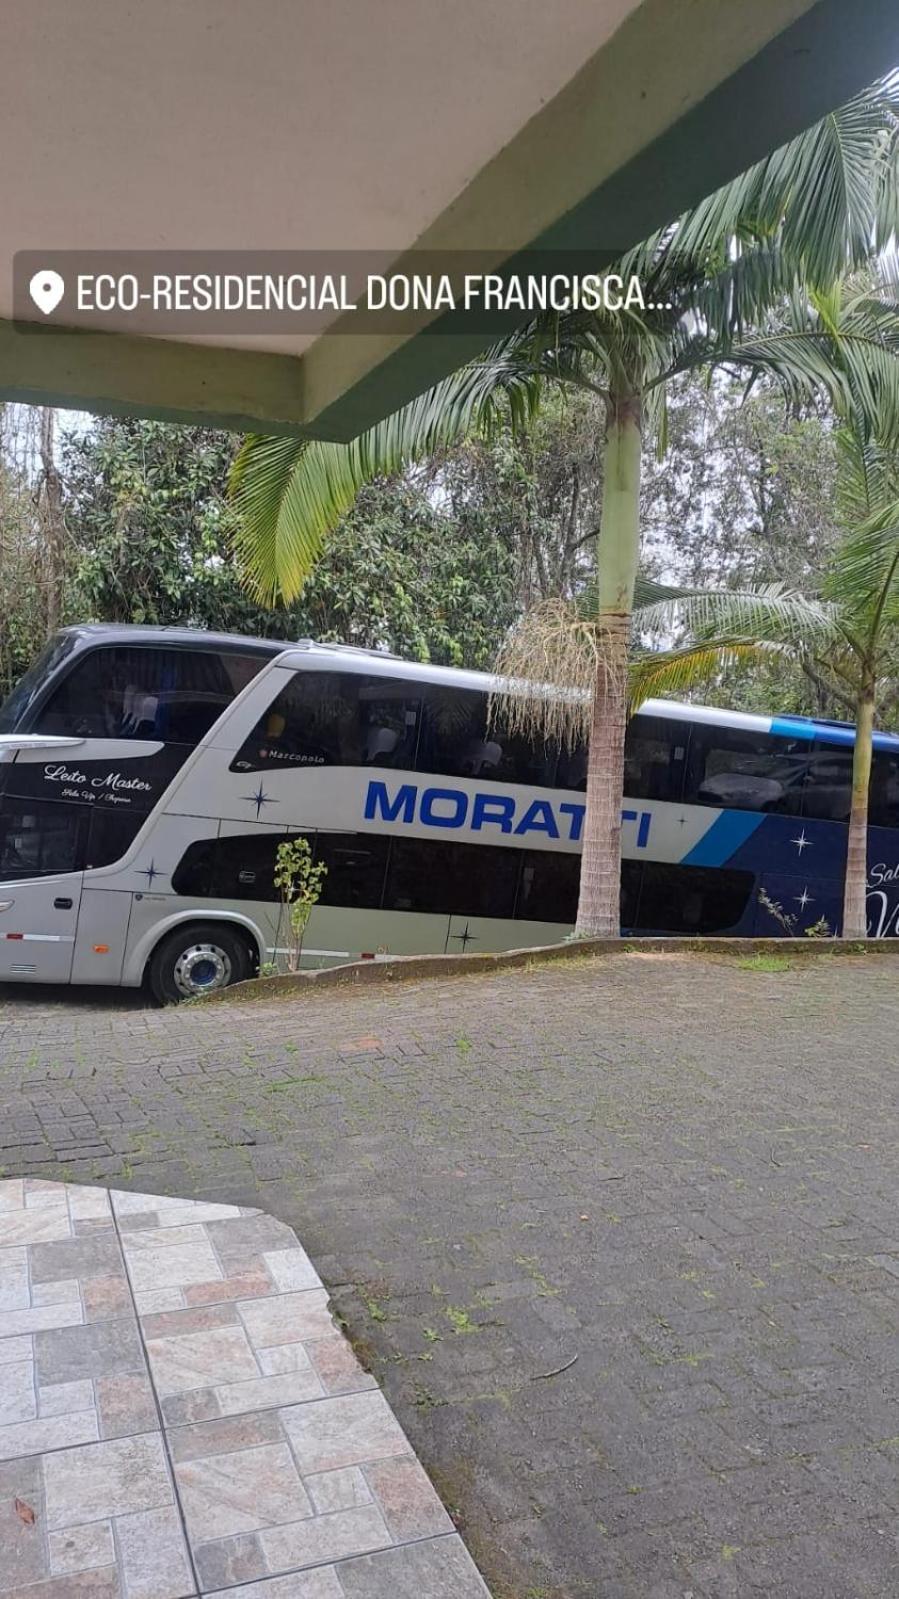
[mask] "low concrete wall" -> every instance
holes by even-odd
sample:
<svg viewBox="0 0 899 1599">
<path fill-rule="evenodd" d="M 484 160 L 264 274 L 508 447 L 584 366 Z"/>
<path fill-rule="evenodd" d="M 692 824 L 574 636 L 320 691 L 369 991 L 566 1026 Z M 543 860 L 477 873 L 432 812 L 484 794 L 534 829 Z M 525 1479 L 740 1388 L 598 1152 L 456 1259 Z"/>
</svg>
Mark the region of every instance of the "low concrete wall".
<svg viewBox="0 0 899 1599">
<path fill-rule="evenodd" d="M 663 955 L 710 954 L 730 958 L 769 954 L 808 959 L 843 956 L 899 956 L 899 940 L 862 940 L 789 938 L 668 938 L 579 940 L 549 946 L 533 947 L 490 954 L 461 954 L 401 956 L 355 962 L 328 968 L 250 980 L 201 998 L 198 1003 L 249 1002 L 309 989 L 384 984 L 434 977 L 482 974 L 594 957 L 658 954 Z"/>
</svg>

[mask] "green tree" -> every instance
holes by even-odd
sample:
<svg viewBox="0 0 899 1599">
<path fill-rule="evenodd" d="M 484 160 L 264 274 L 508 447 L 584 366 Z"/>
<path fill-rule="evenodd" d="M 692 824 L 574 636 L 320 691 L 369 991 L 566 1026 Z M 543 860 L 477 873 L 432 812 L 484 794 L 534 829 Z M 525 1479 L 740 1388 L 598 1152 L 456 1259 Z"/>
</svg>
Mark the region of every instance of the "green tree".
<svg viewBox="0 0 899 1599">
<path fill-rule="evenodd" d="M 275 609 L 256 603 L 240 580 L 230 547 L 235 512 L 224 491 L 235 446 L 233 436 L 204 428 L 186 428 L 150 421 L 101 419 L 89 430 L 70 434 L 63 445 L 62 469 L 69 548 L 65 618 L 187 625 L 290 639 L 305 636 L 393 650 L 418 658 L 474 667 L 486 667 L 515 612 L 518 566 L 512 526 L 493 538 L 484 537 L 485 515 L 470 501 L 463 515 L 462 471 L 449 463 L 460 506 L 429 474 L 370 483 L 337 528 L 302 595 L 292 605 Z M 41 629 L 29 627 L 23 660 L 15 657 L 20 671 L 41 641 Z"/>
<path fill-rule="evenodd" d="M 286 916 L 290 939 L 287 965 L 289 971 L 296 972 L 300 965 L 305 934 L 312 911 L 321 897 L 323 880 L 327 875 L 327 866 L 322 862 L 314 862 L 311 845 L 306 837 L 298 836 L 281 843 L 277 848 L 274 883 L 281 893 L 282 919 Z"/>
<path fill-rule="evenodd" d="M 42 413 L 34 408 L 8 404 L 0 406 L 0 593 L 4 618 L 0 630 L 0 700 L 7 693 L 44 643 L 51 620 L 51 595 L 58 572 L 49 570 L 48 551 L 44 536 L 45 498 L 41 492 L 40 425 Z"/>
<path fill-rule="evenodd" d="M 692 637 L 688 644 L 637 660 L 631 678 L 631 707 L 652 694 L 685 692 L 731 661 L 767 661 L 780 654 L 812 658 L 816 673 L 834 682 L 840 695 L 852 705 L 855 724 L 842 924 L 843 937 L 857 940 L 866 936 L 867 837 L 874 726 L 884 684 L 894 679 L 899 630 L 899 462 L 894 445 L 885 447 L 872 437 L 869 419 L 861 406 L 840 430 L 837 499 L 846 530 L 829 563 L 818 600 L 805 601 L 777 590 L 662 596 L 640 614 L 643 627 L 668 632 L 679 628 Z"/>
<path fill-rule="evenodd" d="M 108 418 L 98 419 L 88 431 L 69 432 L 63 443 L 62 458 L 66 519 L 74 549 L 74 569 L 68 595 L 68 612 L 102 620 L 240 628 L 251 632 L 260 612 L 239 583 L 229 549 L 235 515 L 223 491 L 234 452 L 234 440 L 225 433 L 199 427 L 181 428 L 154 421 Z"/>
<path fill-rule="evenodd" d="M 742 377 L 717 370 L 710 381 L 706 373 L 691 374 L 670 384 L 668 396 L 668 448 L 663 458 L 644 453 L 641 568 L 663 581 L 690 586 L 780 583 L 801 589 L 815 584 L 840 535 L 834 504 L 837 458 L 834 418 L 829 406 L 813 399 L 786 416 L 782 396 L 773 382 L 761 377 L 748 394 Z"/>
<path fill-rule="evenodd" d="M 368 484 L 349 513 L 342 519 L 291 613 L 295 628 L 318 639 L 388 649 L 415 659 L 473 668 L 487 668 L 506 629 L 516 614 L 517 563 L 514 546 L 502 535 L 482 536 L 481 517 L 458 516 L 451 505 L 432 493 L 428 482 L 399 477 Z"/>
<path fill-rule="evenodd" d="M 631 616 L 640 542 L 640 489 L 644 431 L 657 429 L 664 442 L 666 388 L 679 373 L 722 365 L 774 376 L 794 403 L 820 389 L 844 409 L 861 390 L 895 418 L 899 410 L 887 330 L 873 309 L 858 306 L 855 322 L 839 331 L 839 361 L 833 360 L 837 334 L 807 297 L 809 289 L 830 287 L 852 263 L 867 260 L 875 237 L 889 235 L 896 214 L 897 93 L 885 83 L 828 117 L 628 254 L 620 264 L 623 277 L 639 276 L 649 308 L 639 313 L 576 313 L 534 321 L 394 416 L 346 446 L 286 439 L 250 438 L 241 449 L 232 480 L 240 517 L 238 546 L 260 594 L 296 594 L 320 552 L 324 539 L 365 481 L 384 470 L 396 470 L 471 431 L 494 431 L 504 411 L 518 427 L 529 421 L 547 384 L 594 394 L 603 403 L 603 492 L 597 547 L 592 647 L 579 656 L 592 661 L 588 782 L 577 928 L 580 933 L 613 936 L 619 930 L 620 816 Z M 558 651 L 545 649 L 549 633 L 539 629 L 539 664 L 546 680 L 565 684 L 573 653 L 557 626 Z M 786 329 L 769 320 L 771 308 L 789 300 L 794 312 Z M 539 691 L 531 699 L 534 727 L 545 717 L 551 698 Z M 580 615 L 572 621 L 579 639 L 586 639 L 587 623 Z"/>
<path fill-rule="evenodd" d="M 483 546 L 499 540 L 514 562 L 516 615 L 538 601 L 554 595 L 572 595 L 582 587 L 593 571 L 602 492 L 601 403 L 591 392 L 549 389 L 543 395 L 540 408 L 525 432 L 502 427 L 491 437 L 473 436 L 418 469 L 451 522 L 454 539 L 472 539 Z"/>
</svg>

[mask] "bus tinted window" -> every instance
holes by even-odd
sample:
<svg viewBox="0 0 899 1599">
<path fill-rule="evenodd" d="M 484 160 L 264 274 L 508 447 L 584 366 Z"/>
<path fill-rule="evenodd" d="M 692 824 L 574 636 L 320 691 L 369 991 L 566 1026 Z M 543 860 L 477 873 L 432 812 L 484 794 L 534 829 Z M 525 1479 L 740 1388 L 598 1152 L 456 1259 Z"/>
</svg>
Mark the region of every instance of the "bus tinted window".
<svg viewBox="0 0 899 1599">
<path fill-rule="evenodd" d="M 558 756 L 556 747 L 539 739 L 531 741 L 508 731 L 498 714 L 488 720 L 488 695 L 478 691 L 426 684 L 423 690 L 423 721 L 417 764 L 419 771 L 444 775 L 484 779 L 541 787 L 555 787 Z"/>
<path fill-rule="evenodd" d="M 449 776 L 479 777 L 545 788 L 555 786 L 558 756 L 556 747 L 509 733 L 496 718 L 488 726 L 488 696 L 483 693 L 363 675 L 308 671 L 296 673 L 271 704 L 231 764 L 234 770 L 259 770 L 286 765 L 307 766 L 356 765 L 421 771 Z"/>
<path fill-rule="evenodd" d="M 0 803 L 0 879 L 28 878 L 82 870 L 85 826 L 88 819 L 84 811 L 63 803 L 27 800 L 6 796 Z"/>
<path fill-rule="evenodd" d="M 572 748 L 563 747 L 560 754 L 554 787 L 575 791 L 585 792 L 587 784 L 588 755 L 586 746 L 578 744 Z"/>
<path fill-rule="evenodd" d="M 217 839 L 210 838 L 196 841 L 188 847 L 172 875 L 172 889 L 176 894 L 199 898 L 212 897 Z"/>
<path fill-rule="evenodd" d="M 812 748 L 805 776 L 804 801 L 804 815 L 811 818 L 845 822 L 848 818 L 851 802 L 851 781 L 853 750 L 851 746 L 838 746 L 816 743 Z"/>
<path fill-rule="evenodd" d="M 581 861 L 580 855 L 545 852 L 524 852 L 516 912 L 516 919 L 573 925 L 576 917 Z"/>
<path fill-rule="evenodd" d="M 240 690 L 257 674 L 265 658 L 249 653 L 132 646 L 113 646 L 93 649 L 80 656 L 39 713 L 35 725 L 35 732 L 116 739 L 156 740 L 192 746 L 201 739 Z"/>
<path fill-rule="evenodd" d="M 806 742 L 743 729 L 694 724 L 688 757 L 684 798 L 687 803 L 795 815 L 801 814 L 804 776 L 809 762 L 809 746 Z"/>
<path fill-rule="evenodd" d="M 869 796 L 869 826 L 899 827 L 899 756 L 880 751 L 875 753 L 873 758 Z"/>
<path fill-rule="evenodd" d="M 113 864 L 124 856 L 146 818 L 145 814 L 103 806 L 90 811 L 88 839 L 85 855 L 85 867 L 90 868 Z"/>
<path fill-rule="evenodd" d="M 6 734 L 18 730 L 34 699 L 49 677 L 58 670 L 77 643 L 77 635 L 72 633 L 62 633 L 55 636 L 21 679 L 0 708 L 0 733 Z"/>
<path fill-rule="evenodd" d="M 242 834 L 197 841 L 189 847 L 173 875 L 172 885 L 175 893 L 235 900 L 273 901 L 280 897 L 274 882 L 277 848 L 283 841 L 295 835 L 280 833 Z"/>
<path fill-rule="evenodd" d="M 383 904 L 385 909 L 406 911 L 511 918 L 514 912 L 520 857 L 518 851 L 474 845 L 433 843 L 427 840 L 392 839 Z"/>
<path fill-rule="evenodd" d="M 727 931 L 738 922 L 746 910 L 755 882 L 754 874 L 750 872 L 684 866 L 660 863 L 642 863 L 639 868 L 640 874 L 639 894 L 633 926 L 648 934 L 653 932 L 688 935 L 707 935 Z"/>
<path fill-rule="evenodd" d="M 411 769 L 414 765 L 420 705 L 415 685 L 398 680 L 327 672 L 303 671 L 296 673 L 269 706 L 231 765 L 234 770 L 259 770 L 286 765 L 305 766 L 360 765 Z"/>
<path fill-rule="evenodd" d="M 273 902 L 281 897 L 274 880 L 278 846 L 300 835 L 274 831 L 270 834 L 235 835 L 196 841 L 188 847 L 172 878 L 173 891 L 186 896 Z M 308 835 L 315 859 L 327 865 L 327 874 L 322 883 L 321 904 L 374 909 L 380 907 L 389 843 L 386 837 L 351 834 L 322 834 Z"/>
<path fill-rule="evenodd" d="M 390 840 L 386 836 L 319 833 L 316 843 L 315 860 L 327 866 L 327 874 L 322 883 L 321 902 L 326 905 L 338 907 L 377 908 L 381 906 Z"/>
<path fill-rule="evenodd" d="M 627 797 L 679 802 L 682 797 L 689 728 L 686 724 L 660 717 L 638 714 L 629 723 L 626 734 L 624 792 Z"/>
</svg>

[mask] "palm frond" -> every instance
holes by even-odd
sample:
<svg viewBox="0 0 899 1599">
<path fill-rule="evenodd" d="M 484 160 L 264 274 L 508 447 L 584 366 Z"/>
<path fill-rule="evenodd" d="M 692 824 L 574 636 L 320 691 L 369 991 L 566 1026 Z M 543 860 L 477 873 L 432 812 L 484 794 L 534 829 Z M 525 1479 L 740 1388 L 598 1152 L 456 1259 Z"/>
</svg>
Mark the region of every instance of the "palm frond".
<svg viewBox="0 0 899 1599">
<path fill-rule="evenodd" d="M 640 612 L 653 605 L 677 601 L 702 592 L 692 587 L 665 584 L 638 572 L 634 589 L 634 610 Z"/>
<path fill-rule="evenodd" d="M 836 489 L 837 510 L 841 520 L 847 527 L 856 527 L 897 497 L 895 452 L 883 447 L 856 427 L 846 425 L 838 429 L 834 435 L 837 462 Z"/>
<path fill-rule="evenodd" d="M 780 229 L 786 256 L 808 283 L 826 286 L 853 264 L 869 257 L 875 232 L 887 240 L 895 208 L 895 165 L 899 140 L 899 91 L 892 78 L 883 80 L 784 145 L 700 204 L 679 222 L 673 250 L 688 257 L 703 256 L 727 235 L 754 241 L 773 237 Z"/>
<path fill-rule="evenodd" d="M 885 442 L 899 439 L 899 348 L 885 341 L 876 327 L 857 324 L 843 328 L 837 341 L 824 328 L 809 327 L 757 334 L 730 344 L 715 345 L 698 338 L 684 348 L 673 370 L 684 372 L 713 363 L 731 369 L 767 374 L 778 384 L 788 405 L 797 407 L 822 394 L 828 397 L 839 416 L 850 419 Z"/>
<path fill-rule="evenodd" d="M 740 664 L 757 664 L 788 652 L 789 645 L 737 637 L 733 638 L 720 637 L 678 649 L 650 653 L 633 661 L 629 674 L 629 701 L 631 712 L 635 711 L 648 699 L 666 696 L 682 697 L 697 687 L 705 686 L 728 670 Z"/>
<path fill-rule="evenodd" d="M 824 592 L 828 600 L 846 612 L 854 625 L 854 632 L 870 632 L 877 619 L 895 620 L 899 604 L 899 498 L 882 506 L 855 529 L 838 549 L 825 582 Z"/>
<path fill-rule="evenodd" d="M 477 430 L 488 436 L 503 418 L 519 429 L 532 417 L 538 403 L 540 382 L 521 337 L 515 336 L 442 382 L 348 444 L 256 436 L 248 437 L 235 460 L 230 486 L 238 514 L 235 548 L 250 587 L 261 601 L 292 600 L 300 592 L 328 534 L 353 503 L 361 487 L 376 477 L 393 473 Z"/>
<path fill-rule="evenodd" d="M 710 637 L 716 636 L 782 645 L 822 644 L 839 638 L 839 614 L 835 606 L 807 598 L 775 583 L 744 590 L 695 591 L 642 606 L 635 613 L 635 625 L 639 630 L 670 635 L 684 630 L 704 645 Z"/>
</svg>

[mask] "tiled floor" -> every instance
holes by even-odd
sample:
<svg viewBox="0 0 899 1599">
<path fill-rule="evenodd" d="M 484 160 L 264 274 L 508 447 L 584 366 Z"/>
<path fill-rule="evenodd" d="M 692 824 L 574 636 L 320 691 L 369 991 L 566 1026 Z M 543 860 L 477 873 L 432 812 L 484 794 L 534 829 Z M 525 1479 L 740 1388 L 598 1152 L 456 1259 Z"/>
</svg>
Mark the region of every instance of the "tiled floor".
<svg viewBox="0 0 899 1599">
<path fill-rule="evenodd" d="M 328 1297 L 292 1230 L 261 1211 L 26 1179 L 0 1182 L 0 1595 L 8 1599 L 295 1599 L 484 1599 L 486 1589 L 375 1381 L 363 1372 L 328 1311 Z"/>
</svg>

